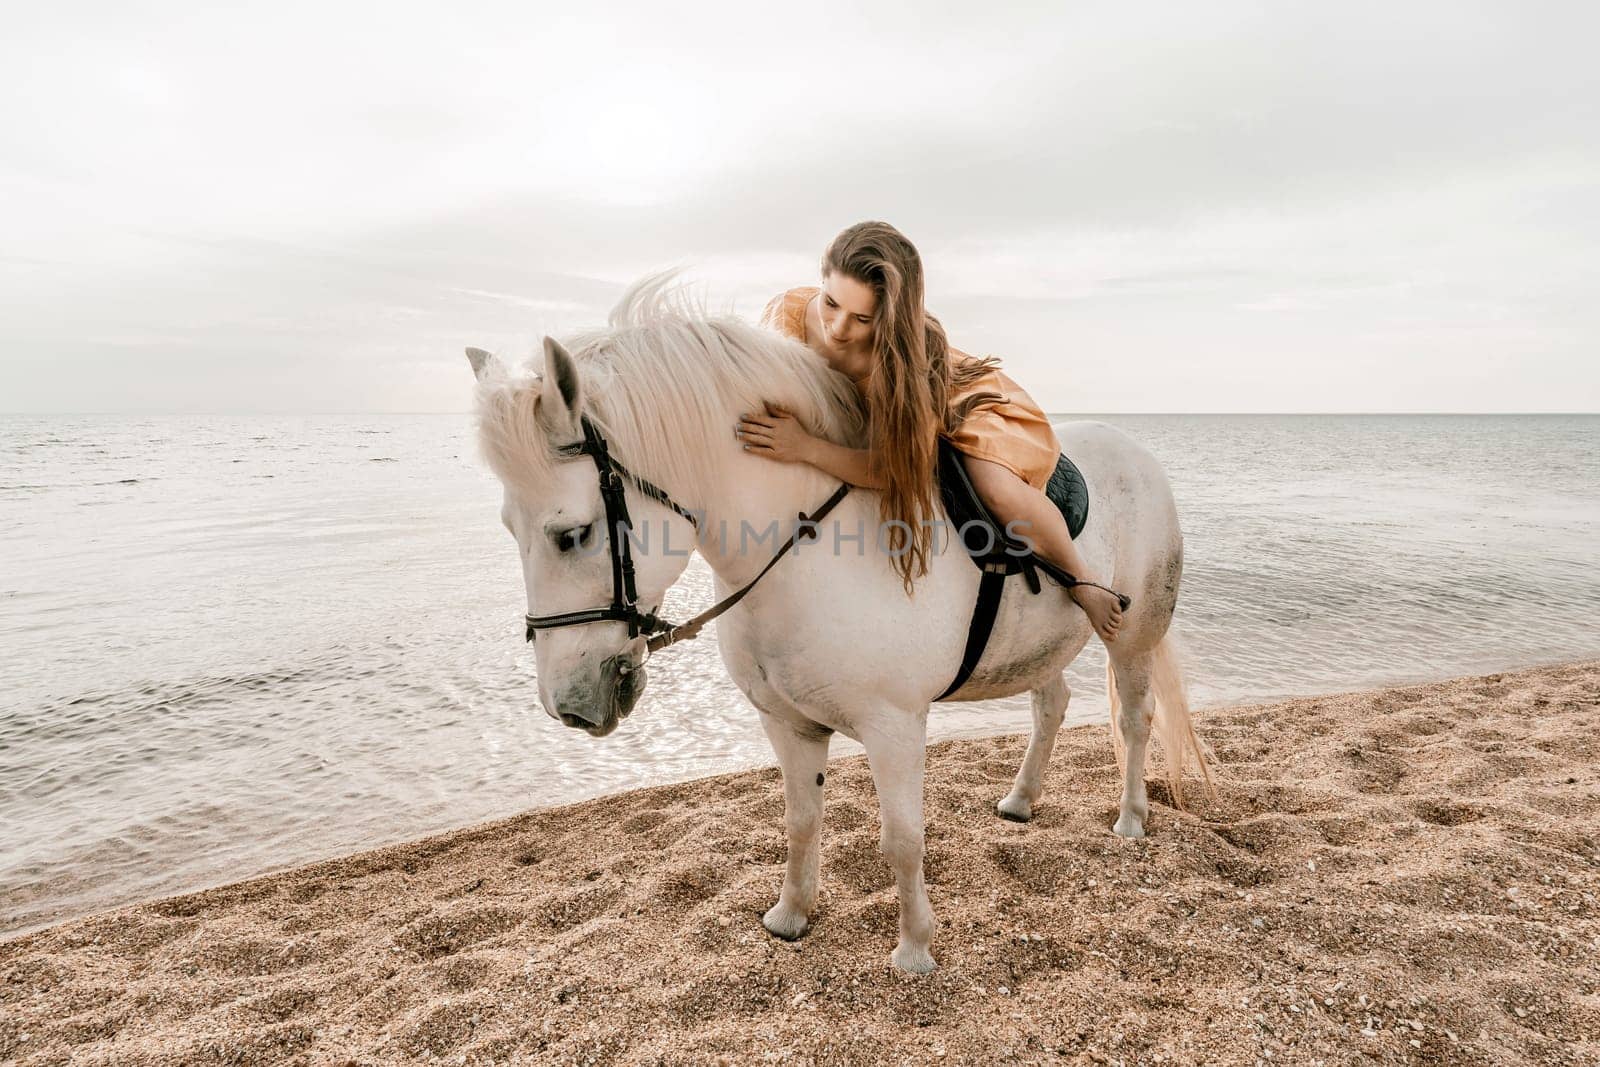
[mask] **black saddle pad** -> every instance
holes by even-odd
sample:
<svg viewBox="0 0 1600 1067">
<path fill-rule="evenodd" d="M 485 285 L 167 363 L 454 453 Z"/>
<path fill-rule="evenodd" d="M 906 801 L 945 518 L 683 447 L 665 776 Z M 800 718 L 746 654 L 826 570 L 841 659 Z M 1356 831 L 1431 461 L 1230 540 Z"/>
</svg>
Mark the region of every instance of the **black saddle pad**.
<svg viewBox="0 0 1600 1067">
<path fill-rule="evenodd" d="M 1005 535 L 1003 525 L 995 522 L 973 487 L 959 451 L 946 439 L 939 440 L 938 472 L 941 496 L 947 517 L 958 533 L 975 563 L 980 567 L 993 562 L 1016 562 L 1025 555 L 1020 542 Z M 1065 455 L 1061 455 L 1046 488 L 1046 494 L 1062 513 L 1072 538 L 1078 537 L 1087 522 L 1089 501 L 1087 486 L 1079 469 Z"/>
</svg>

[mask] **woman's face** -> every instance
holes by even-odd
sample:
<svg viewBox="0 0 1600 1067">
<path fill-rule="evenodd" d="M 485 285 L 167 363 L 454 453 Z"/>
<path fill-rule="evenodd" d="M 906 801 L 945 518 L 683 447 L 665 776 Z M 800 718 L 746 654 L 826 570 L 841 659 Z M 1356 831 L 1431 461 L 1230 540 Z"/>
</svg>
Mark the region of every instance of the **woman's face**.
<svg viewBox="0 0 1600 1067">
<path fill-rule="evenodd" d="M 856 353 L 870 348 L 873 336 L 877 297 L 872 288 L 837 271 L 824 274 L 820 312 L 825 341 L 830 348 L 841 353 Z"/>
</svg>

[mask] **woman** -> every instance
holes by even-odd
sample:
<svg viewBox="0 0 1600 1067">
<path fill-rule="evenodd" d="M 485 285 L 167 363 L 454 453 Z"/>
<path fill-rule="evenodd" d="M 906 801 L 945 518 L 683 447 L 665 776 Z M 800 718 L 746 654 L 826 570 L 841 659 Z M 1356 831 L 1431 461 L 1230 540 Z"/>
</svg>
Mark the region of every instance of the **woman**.
<svg viewBox="0 0 1600 1067">
<path fill-rule="evenodd" d="M 1060 455 L 1059 443 L 1043 411 L 989 359 L 977 359 L 950 347 L 939 321 L 923 309 L 924 284 L 921 260 L 913 245 L 891 225 L 865 221 L 841 232 L 827 249 L 822 260 L 822 286 L 794 288 L 770 301 L 762 322 L 804 342 L 864 393 L 869 417 L 869 448 L 853 450 L 809 435 L 789 413 L 778 408 L 742 416 L 736 431 L 746 450 L 782 462 L 806 462 L 848 483 L 881 491 L 880 519 L 905 524 L 887 527 L 895 564 L 909 591 L 914 578 L 926 572 L 936 514 L 935 477 L 937 437 L 946 435 L 964 456 L 968 473 L 981 499 L 999 522 L 1033 541 L 1037 553 L 1082 581 L 1093 581 L 1070 536 L 1064 517 L 1043 491 Z M 1123 617 L 1114 593 L 1080 584 L 1070 590 L 1104 642 L 1114 641 Z"/>
</svg>

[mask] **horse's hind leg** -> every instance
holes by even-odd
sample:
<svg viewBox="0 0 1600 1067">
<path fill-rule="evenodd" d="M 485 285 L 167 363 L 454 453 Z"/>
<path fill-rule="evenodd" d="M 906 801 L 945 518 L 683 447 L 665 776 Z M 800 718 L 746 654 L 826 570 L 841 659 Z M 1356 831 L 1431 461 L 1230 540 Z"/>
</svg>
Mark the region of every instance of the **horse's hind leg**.
<svg viewBox="0 0 1600 1067">
<path fill-rule="evenodd" d="M 1113 827 L 1114 833 L 1127 838 L 1143 838 L 1149 806 L 1144 777 L 1145 762 L 1152 721 L 1151 680 L 1152 656 L 1145 651 L 1126 663 L 1112 660 L 1111 669 L 1115 677 L 1115 695 L 1113 706 L 1116 727 L 1121 737 L 1124 779 L 1119 815 Z"/>
<path fill-rule="evenodd" d="M 1011 821 L 1026 822 L 1031 819 L 1033 807 L 1042 793 L 1042 776 L 1047 765 L 1070 698 L 1070 691 L 1063 672 L 1031 692 L 1032 718 L 1032 733 L 1025 755 L 1010 793 L 997 806 L 998 815 Z"/>
<path fill-rule="evenodd" d="M 820 864 L 820 832 L 822 820 L 825 773 L 831 731 L 821 727 L 806 729 L 762 712 L 760 718 L 779 761 L 783 776 L 788 850 L 786 871 L 778 902 L 763 915 L 763 926 L 771 933 L 786 940 L 795 940 L 807 933 L 809 917 L 817 902 Z"/>
</svg>

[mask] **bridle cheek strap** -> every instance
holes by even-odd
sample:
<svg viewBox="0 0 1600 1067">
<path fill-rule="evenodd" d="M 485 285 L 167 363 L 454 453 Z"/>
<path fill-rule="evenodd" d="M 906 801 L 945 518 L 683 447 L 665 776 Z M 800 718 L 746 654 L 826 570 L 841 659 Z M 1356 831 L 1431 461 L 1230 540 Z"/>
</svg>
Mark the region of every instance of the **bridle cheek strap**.
<svg viewBox="0 0 1600 1067">
<path fill-rule="evenodd" d="M 559 450 L 565 455 L 589 455 L 596 466 L 604 510 L 612 577 L 613 599 L 607 607 L 540 616 L 526 615 L 526 640 L 533 641 L 538 630 L 607 621 L 620 621 L 627 624 L 629 638 L 659 632 L 667 627 L 655 614 L 639 612 L 637 605 L 636 573 L 631 551 L 631 517 L 627 507 L 624 477 L 625 469 L 611 457 L 605 438 L 587 416 L 581 418 L 584 440 Z M 698 530 L 698 521 L 693 514 L 681 508 L 656 486 L 628 474 L 641 490 L 681 514 Z"/>
</svg>

